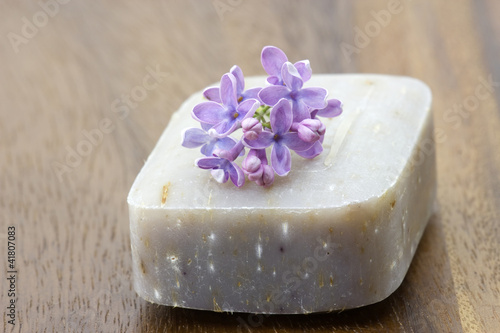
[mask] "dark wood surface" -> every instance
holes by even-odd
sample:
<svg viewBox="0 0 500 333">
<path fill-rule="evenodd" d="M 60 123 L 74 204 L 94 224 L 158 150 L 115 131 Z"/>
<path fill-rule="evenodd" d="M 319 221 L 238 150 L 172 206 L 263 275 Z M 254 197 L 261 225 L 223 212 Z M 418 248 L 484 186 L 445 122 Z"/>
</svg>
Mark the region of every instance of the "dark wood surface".
<svg viewBox="0 0 500 333">
<path fill-rule="evenodd" d="M 451 1 L 401 0 L 394 9 L 391 1 L 261 1 L 239 0 L 201 1 L 72 1 L 54 6 L 55 0 L 41 0 L 52 5 L 47 16 L 37 1 L 1 1 L 0 6 L 0 174 L 1 302 L 3 321 L 0 331 L 13 332 L 339 332 L 500 332 L 500 313 L 500 85 L 486 86 L 484 80 L 500 81 L 500 3 L 496 1 L 459 0 Z M 278 45 L 293 60 L 309 58 L 315 73 L 336 73 L 363 72 L 408 75 L 424 80 L 433 90 L 435 128 L 441 139 L 437 147 L 438 189 L 438 209 L 429 224 L 402 287 L 381 303 L 359 309 L 329 314 L 253 317 L 243 314 L 224 314 L 165 307 L 147 303 L 133 292 L 131 277 L 131 259 L 126 198 L 130 186 L 173 113 L 189 95 L 218 80 L 235 63 L 248 75 L 262 75 L 259 57 L 263 45 Z M 8 225 L 16 228 L 16 326 L 9 325 L 6 308 L 10 303 L 7 258 Z M 162 73 L 157 86 L 125 111 L 115 112 L 124 94 L 138 93 L 149 70 L 157 68 Z M 376 13 L 392 11 L 386 22 L 377 23 Z M 356 29 L 369 30 L 368 40 L 356 39 Z M 358 48 L 350 57 L 342 50 L 346 43 Z M 94 144 L 87 145 L 85 133 L 102 133 L 94 138 Z M 86 153 L 81 158 L 68 156 L 77 148 Z"/>
</svg>

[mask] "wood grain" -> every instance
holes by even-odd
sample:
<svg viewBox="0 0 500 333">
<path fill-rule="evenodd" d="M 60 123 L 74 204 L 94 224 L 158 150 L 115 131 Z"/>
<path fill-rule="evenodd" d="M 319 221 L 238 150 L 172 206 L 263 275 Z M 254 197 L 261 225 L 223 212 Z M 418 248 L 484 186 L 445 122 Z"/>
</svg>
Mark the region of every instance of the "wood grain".
<svg viewBox="0 0 500 333">
<path fill-rule="evenodd" d="M 500 25 L 497 17 L 499 2 L 466 0 L 448 1 L 401 0 L 387 24 L 377 23 L 376 14 L 390 9 L 394 1 L 226 1 L 100 2 L 68 1 L 64 4 L 44 0 L 52 4 L 51 15 L 45 15 L 39 2 L 0 2 L 0 166 L 1 306 L 5 309 L 9 301 L 7 279 L 7 226 L 16 227 L 17 303 L 16 326 L 10 325 L 4 310 L 2 332 L 330 332 L 500 332 L 500 110 L 498 104 L 500 97 Z M 414 76 L 426 82 L 433 90 L 435 127 L 441 138 L 437 147 L 438 187 L 438 209 L 430 221 L 403 285 L 391 296 L 378 304 L 338 313 L 288 316 L 255 316 L 207 312 L 165 307 L 147 303 L 133 292 L 131 277 L 131 259 L 126 196 L 135 177 L 172 114 L 189 95 L 218 80 L 233 64 L 239 64 L 246 75 L 261 75 L 259 55 L 263 45 L 275 45 L 284 49 L 291 60 L 310 58 L 314 72 L 372 72 Z M 356 46 L 356 29 L 371 29 L 368 43 L 348 57 L 342 50 L 342 42 Z M 161 73 L 154 88 L 141 95 L 144 77 L 153 70 Z M 219 13 L 213 3 L 225 3 L 227 12 Z M 80 159 L 70 154 L 77 149 L 86 153 Z M 25 39 L 12 43 L 13 33 Z M 489 78 L 495 82 L 489 88 L 483 82 Z M 27 22 L 40 25 L 30 31 Z M 127 104 L 127 95 L 138 96 Z M 92 134 L 94 143 L 84 144 Z"/>
</svg>

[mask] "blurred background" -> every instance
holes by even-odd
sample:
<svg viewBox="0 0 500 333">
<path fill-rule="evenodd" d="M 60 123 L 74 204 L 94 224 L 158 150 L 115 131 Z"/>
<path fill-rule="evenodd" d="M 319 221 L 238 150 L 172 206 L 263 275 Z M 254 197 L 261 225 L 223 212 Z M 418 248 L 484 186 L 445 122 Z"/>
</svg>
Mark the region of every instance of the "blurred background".
<svg viewBox="0 0 500 333">
<path fill-rule="evenodd" d="M 0 236 L 4 245 L 9 225 L 16 227 L 16 260 L 17 278 L 16 325 L 8 324 L 9 317 L 4 313 L 4 332 L 135 332 L 236 332 L 270 331 L 359 332 L 391 331 L 402 332 L 492 332 L 500 330 L 500 176 L 500 123 L 498 102 L 500 97 L 500 23 L 496 14 L 500 12 L 500 3 L 490 0 L 427 1 L 423 0 L 256 1 L 244 0 L 184 1 L 102 1 L 62 0 L 10 1 L 0 2 Z M 303 316 L 254 317 L 243 314 L 223 314 L 171 308 L 150 304 L 135 295 L 131 282 L 131 259 L 126 197 L 131 184 L 175 110 L 190 95 L 215 82 L 236 63 L 246 75 L 264 75 L 259 54 L 265 44 L 280 47 L 292 61 L 310 59 L 313 73 L 378 73 L 413 76 L 427 83 L 434 94 L 434 119 L 437 136 L 438 209 L 429 224 L 405 281 L 395 294 L 373 306 L 338 313 Z M 2 277 L 1 307 L 9 303 L 7 280 Z M 6 249 L 1 251 L 3 267 L 7 267 Z"/>
</svg>

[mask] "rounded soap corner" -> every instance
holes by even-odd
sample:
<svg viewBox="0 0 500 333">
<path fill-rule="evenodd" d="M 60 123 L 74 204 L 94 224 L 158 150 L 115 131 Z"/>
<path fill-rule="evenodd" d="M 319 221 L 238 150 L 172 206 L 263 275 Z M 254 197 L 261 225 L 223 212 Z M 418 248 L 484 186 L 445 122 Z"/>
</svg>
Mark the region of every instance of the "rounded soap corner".
<svg viewBox="0 0 500 333">
<path fill-rule="evenodd" d="M 132 209 L 139 209 L 141 205 L 139 202 L 138 196 L 138 193 L 134 193 L 134 192 L 138 192 L 138 189 L 134 186 L 132 186 L 131 189 L 128 194 L 126 200 L 127 205 L 129 210 Z"/>
<path fill-rule="evenodd" d="M 418 85 L 420 85 L 429 97 L 430 104 L 431 102 L 432 104 L 433 96 L 432 91 L 428 84 L 426 83 L 422 80 L 418 78 L 407 76 L 403 76 L 406 78 L 414 82 Z"/>
</svg>

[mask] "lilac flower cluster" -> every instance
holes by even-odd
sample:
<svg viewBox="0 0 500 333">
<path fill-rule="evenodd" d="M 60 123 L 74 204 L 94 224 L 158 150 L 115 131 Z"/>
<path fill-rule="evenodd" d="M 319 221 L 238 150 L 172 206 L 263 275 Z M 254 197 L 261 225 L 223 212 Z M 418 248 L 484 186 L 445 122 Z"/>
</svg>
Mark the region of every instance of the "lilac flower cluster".
<svg viewBox="0 0 500 333">
<path fill-rule="evenodd" d="M 264 70 L 269 74 L 266 87 L 245 89 L 244 75 L 238 66 L 233 66 L 230 71 L 222 76 L 219 87 L 207 88 L 203 94 L 207 100 L 195 106 L 192 111 L 192 117 L 200 122 L 201 128 L 188 128 L 183 133 L 182 146 L 189 148 L 201 147 L 201 152 L 205 157 L 197 159 L 195 163 L 199 168 L 211 170 L 212 175 L 218 182 L 225 183 L 230 179 L 236 186 L 241 187 L 245 181 L 245 177 L 261 186 L 270 186 L 274 181 L 275 173 L 280 176 L 286 176 L 291 170 L 291 150 L 305 158 L 312 159 L 323 151 L 322 143 L 325 133 L 325 126 L 318 117 L 336 117 L 342 113 L 341 102 L 336 99 L 326 100 L 328 90 L 317 87 L 302 87 L 311 77 L 312 72 L 308 59 L 291 64 L 283 51 L 273 46 L 267 46 L 262 49 L 261 60 Z M 243 134 L 239 140 L 229 136 L 241 127 Z M 234 161 L 245 154 L 245 148 L 250 149 L 240 166 Z M 265 150 L 271 146 L 270 164 Z"/>
</svg>

